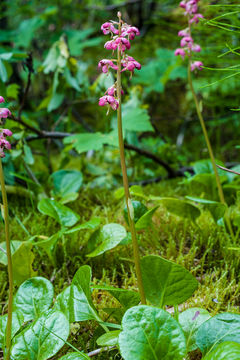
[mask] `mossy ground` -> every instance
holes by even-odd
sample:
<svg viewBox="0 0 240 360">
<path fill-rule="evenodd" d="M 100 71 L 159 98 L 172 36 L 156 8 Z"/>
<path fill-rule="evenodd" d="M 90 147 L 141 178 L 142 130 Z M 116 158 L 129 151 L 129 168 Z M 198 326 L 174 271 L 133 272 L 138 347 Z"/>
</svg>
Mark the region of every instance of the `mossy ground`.
<svg viewBox="0 0 240 360">
<path fill-rule="evenodd" d="M 155 214 L 153 220 L 153 226 L 146 231 L 139 232 L 139 240 L 141 255 L 157 254 L 184 266 L 199 280 L 199 288 L 195 293 L 180 309 L 196 306 L 204 307 L 213 314 L 222 311 L 239 312 L 240 295 L 239 274 L 239 253 L 227 249 L 231 244 L 231 239 L 224 229 L 215 224 L 208 213 L 203 213 L 196 224 L 169 214 L 164 208 L 160 207 Z M 92 267 L 94 284 L 101 284 L 133 289 L 137 289 L 131 246 L 120 246 L 90 261 L 85 255 L 85 247 L 89 234 L 85 230 L 69 235 L 65 238 L 66 244 L 64 251 L 61 242 L 58 247 L 58 253 L 57 264 L 53 265 L 46 254 L 41 249 L 33 248 L 34 256 L 33 269 L 37 270 L 38 275 L 50 279 L 54 286 L 56 295 L 69 285 L 74 274 L 81 265 L 88 264 Z M 9 201 L 11 220 L 10 234 L 12 239 L 25 241 L 35 234 L 47 236 L 53 235 L 59 229 L 59 225 L 52 219 L 39 213 L 35 201 L 32 205 L 28 199 L 9 196 Z M 69 205 L 73 210 L 80 214 L 82 223 L 93 217 L 100 217 L 102 224 L 113 222 L 125 224 L 122 212 L 123 203 L 116 200 L 111 190 L 83 190 L 77 200 Z M 69 342 L 79 349 L 88 352 L 96 348 L 95 335 L 102 332 L 94 323 L 85 322 L 72 325 L 72 332 Z M 143 189 L 146 194 L 166 196 L 180 196 L 183 188 L 179 186 L 179 179 L 149 185 Z M 93 295 L 94 302 L 104 319 L 109 321 L 108 316 L 102 309 L 112 306 L 119 306 L 109 294 L 94 290 Z M 2 266 L 0 270 L 0 297 L 2 314 L 6 311 L 7 291 L 7 278 L 6 269 Z M 113 351 L 107 354 L 106 352 L 95 357 L 99 359 L 119 359 Z M 70 346 L 66 345 L 60 354 L 64 354 Z M 1 241 L 3 241 L 3 229 L 1 225 Z M 199 359 L 196 353 L 192 359 Z M 59 359 L 59 354 L 52 359 Z M 154 203 L 148 203 L 149 208 Z"/>
</svg>

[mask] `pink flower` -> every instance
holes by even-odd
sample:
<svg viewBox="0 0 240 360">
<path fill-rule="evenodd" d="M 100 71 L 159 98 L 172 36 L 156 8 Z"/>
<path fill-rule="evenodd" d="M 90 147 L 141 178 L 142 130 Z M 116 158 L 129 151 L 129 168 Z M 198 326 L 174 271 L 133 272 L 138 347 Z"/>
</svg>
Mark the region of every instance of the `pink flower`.
<svg viewBox="0 0 240 360">
<path fill-rule="evenodd" d="M 176 56 L 180 55 L 184 61 L 184 59 L 186 54 L 184 49 L 178 48 L 177 50 L 176 48 L 175 55 Z"/>
<path fill-rule="evenodd" d="M 11 131 L 7 129 L 3 129 L 2 131 L 2 135 L 5 136 L 12 136 L 12 132 Z"/>
<path fill-rule="evenodd" d="M 3 97 L 1 95 L 0 97 L 0 103 L 4 103 L 5 101 Z"/>
<path fill-rule="evenodd" d="M 9 150 L 11 149 L 11 145 L 6 139 L 2 138 L 0 138 L 0 146 L 1 148 L 5 148 Z"/>
<path fill-rule="evenodd" d="M 180 43 L 181 47 L 183 47 L 188 46 L 190 49 L 193 43 L 193 40 L 191 36 L 186 36 L 182 38 Z"/>
<path fill-rule="evenodd" d="M 106 42 L 104 46 L 104 48 L 108 49 L 109 50 L 113 50 L 113 51 L 117 49 L 118 46 L 115 42 L 115 40 L 111 40 L 107 42 Z"/>
<path fill-rule="evenodd" d="M 118 37 L 115 41 L 115 45 L 116 44 L 121 47 L 119 48 L 123 51 L 127 50 L 125 49 L 130 49 L 131 45 L 129 41 L 130 40 L 125 39 L 127 38 L 122 37 Z"/>
<path fill-rule="evenodd" d="M 112 23 L 108 22 L 107 22 L 103 24 L 102 23 L 101 29 L 105 35 L 111 33 L 118 34 L 118 30 L 116 29 Z"/>
<path fill-rule="evenodd" d="M 195 14 L 192 19 L 189 20 L 190 24 L 194 23 L 198 24 L 199 23 L 199 19 L 202 18 L 203 18 L 205 17 L 201 14 Z"/>
<path fill-rule="evenodd" d="M 11 113 L 9 109 L 7 108 L 0 108 L 0 119 L 3 118 L 8 118 L 6 117 L 11 116 Z"/>
<path fill-rule="evenodd" d="M 191 0 L 186 3 L 186 8 L 185 6 L 186 13 L 191 14 L 193 14 L 197 13 L 198 7 L 197 2 L 199 2 L 195 0 Z"/>
<path fill-rule="evenodd" d="M 203 64 L 201 61 L 196 61 L 192 63 L 191 66 L 191 71 L 194 71 L 195 69 L 202 70 Z"/>
<path fill-rule="evenodd" d="M 141 64 L 134 59 L 133 57 L 129 56 L 125 57 L 122 61 L 122 63 L 123 67 L 122 72 L 128 70 L 132 72 L 134 72 L 135 69 L 140 70 L 141 68 Z"/>
<path fill-rule="evenodd" d="M 192 51 L 197 52 L 201 52 L 201 49 L 200 45 L 196 44 L 192 46 Z"/>
<path fill-rule="evenodd" d="M 189 29 L 187 28 L 188 29 L 181 30 L 178 32 L 178 36 L 184 37 L 188 37 L 189 35 Z"/>
<path fill-rule="evenodd" d="M 119 69 L 117 67 L 111 60 L 107 59 L 103 59 L 99 62 L 98 67 L 101 68 L 102 68 L 102 72 L 105 73 L 107 73 L 109 68 L 110 67 L 115 70 Z"/>
<path fill-rule="evenodd" d="M 129 39 L 132 40 L 136 37 L 134 36 L 138 36 L 140 35 L 140 31 L 138 30 L 139 29 L 133 26 L 130 26 L 127 31 L 127 34 L 129 34 Z"/>
<path fill-rule="evenodd" d="M 109 95 L 105 95 L 99 99 L 99 106 L 100 106 L 110 105 L 114 111 L 115 110 L 118 108 L 119 104 L 117 100 L 113 96 Z"/>
</svg>

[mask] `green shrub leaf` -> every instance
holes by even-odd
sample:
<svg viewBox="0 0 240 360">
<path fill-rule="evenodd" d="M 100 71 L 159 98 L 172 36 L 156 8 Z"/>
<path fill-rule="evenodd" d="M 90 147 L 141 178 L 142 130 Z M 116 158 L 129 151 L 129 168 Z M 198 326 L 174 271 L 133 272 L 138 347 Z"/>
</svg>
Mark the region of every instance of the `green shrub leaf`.
<svg viewBox="0 0 240 360">
<path fill-rule="evenodd" d="M 240 344 L 238 343 L 228 341 L 220 344 L 211 352 L 206 356 L 202 359 L 205 360 L 239 360 L 240 358 Z"/>
</svg>

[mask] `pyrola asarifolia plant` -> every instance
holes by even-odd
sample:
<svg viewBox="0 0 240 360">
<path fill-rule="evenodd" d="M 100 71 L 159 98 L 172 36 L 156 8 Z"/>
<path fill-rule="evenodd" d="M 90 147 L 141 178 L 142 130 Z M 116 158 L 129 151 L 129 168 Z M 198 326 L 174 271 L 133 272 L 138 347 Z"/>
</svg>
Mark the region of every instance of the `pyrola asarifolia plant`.
<svg viewBox="0 0 240 360">
<path fill-rule="evenodd" d="M 197 113 L 202 129 L 214 172 L 220 201 L 225 204 L 224 194 L 223 191 L 214 156 L 212 148 L 208 134 L 202 114 L 199 102 L 195 91 L 193 85 L 191 72 L 195 70 L 202 70 L 203 64 L 201 61 L 192 61 L 192 57 L 194 52 L 199 53 L 201 49 L 200 45 L 194 43 L 191 28 L 193 24 L 199 24 L 199 19 L 203 19 L 205 17 L 200 13 L 198 13 L 198 4 L 200 0 L 192 0 L 188 1 L 181 1 L 179 6 L 185 10 L 184 14 L 187 18 L 188 22 L 187 28 L 179 31 L 178 35 L 182 38 L 180 42 L 180 48 L 176 49 L 175 54 L 176 56 L 180 55 L 184 59 L 188 56 L 188 81 L 192 94 L 196 108 Z M 231 223 L 228 217 L 226 215 L 225 219 L 230 233 L 233 239 L 234 235 L 232 228 Z"/>
<path fill-rule="evenodd" d="M 5 359 L 8 360 L 10 359 L 11 336 L 12 318 L 12 313 L 13 291 L 13 283 L 12 264 L 10 243 L 9 230 L 8 204 L 3 171 L 1 158 L 5 157 L 4 149 L 10 149 L 11 147 L 10 143 L 6 139 L 7 136 L 11 136 L 12 132 L 7 129 L 0 129 L 0 181 L 2 198 L 4 210 L 5 235 L 6 241 L 6 248 L 8 263 L 9 292 L 8 305 L 8 314 L 6 334 L 6 353 L 4 350 L 4 354 L 6 354 Z M 3 118 L 6 118 L 11 115 L 11 113 L 8 108 L 0 108 L 0 126 Z M 4 98 L 0 95 L 0 104 L 5 102 Z"/>
<path fill-rule="evenodd" d="M 204 18 L 202 14 L 198 13 L 198 4 L 199 0 L 193 0 L 189 1 L 181 1 L 179 6 L 185 10 L 185 15 L 188 19 L 188 26 L 186 29 L 178 31 L 178 36 L 182 37 L 180 44 L 181 48 L 176 49 L 175 54 L 176 56 L 179 55 L 184 59 L 187 55 L 190 60 L 190 65 L 191 71 L 194 71 L 195 69 L 202 70 L 203 63 L 200 61 L 192 61 L 192 56 L 194 52 L 200 52 L 201 48 L 199 44 L 195 44 L 191 32 L 191 24 L 199 24 L 199 19 Z"/>
<path fill-rule="evenodd" d="M 115 51 L 118 53 L 115 59 L 104 59 L 99 62 L 98 67 L 101 68 L 104 73 L 106 73 L 111 69 L 117 71 L 117 81 L 109 88 L 108 88 L 104 96 L 99 99 L 99 105 L 108 107 L 108 113 L 110 109 L 117 110 L 118 126 L 118 134 L 120 158 L 125 195 L 128 217 L 132 240 L 135 266 L 138 285 L 142 304 L 146 304 L 146 300 L 143 285 L 140 264 L 140 256 L 134 220 L 134 210 L 131 199 L 129 189 L 126 164 L 124 150 L 124 145 L 122 129 L 121 95 L 123 94 L 121 82 L 121 74 L 126 71 L 130 71 L 130 77 L 132 77 L 135 69 L 140 70 L 142 66 L 134 58 L 126 54 L 126 50 L 129 50 L 131 46 L 130 41 L 141 34 L 136 27 L 129 25 L 122 20 L 120 11 L 118 14 L 119 22 L 111 21 L 102 24 L 101 29 L 105 35 L 110 34 L 111 40 L 107 41 L 104 46 L 107 50 L 111 50 L 113 56 Z"/>
</svg>

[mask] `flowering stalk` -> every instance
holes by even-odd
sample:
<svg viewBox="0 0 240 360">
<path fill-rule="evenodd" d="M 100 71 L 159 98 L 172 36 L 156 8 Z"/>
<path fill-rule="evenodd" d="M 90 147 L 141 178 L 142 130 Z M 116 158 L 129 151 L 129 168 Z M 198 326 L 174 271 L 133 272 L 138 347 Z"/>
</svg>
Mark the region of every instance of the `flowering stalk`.
<svg viewBox="0 0 240 360">
<path fill-rule="evenodd" d="M 2 163 L 1 158 L 5 157 L 4 149 L 10 149 L 11 147 L 10 143 L 6 139 L 7 136 L 11 136 L 12 132 L 7 129 L 0 129 L 0 181 L 2 197 L 4 212 L 5 234 L 6 244 L 6 248 L 8 264 L 9 293 L 8 304 L 8 313 L 6 335 L 6 360 L 10 359 L 11 336 L 12 320 L 13 293 L 13 275 L 12 266 L 11 247 L 9 233 L 9 223 L 8 206 L 7 197 L 4 178 Z M 0 108 L 0 124 L 2 118 L 6 118 L 11 115 L 10 111 L 6 108 Z M 3 96 L 0 96 L 0 103 L 4 102 Z"/>
<path fill-rule="evenodd" d="M 120 12 L 118 12 L 118 16 L 119 20 L 118 25 L 118 29 L 116 29 L 113 22 L 108 22 L 102 25 L 101 30 L 102 28 L 104 34 L 112 33 L 113 39 L 105 44 L 105 48 L 112 50 L 117 50 L 117 59 L 111 60 L 104 59 L 99 62 L 99 66 L 105 74 L 110 68 L 117 71 L 117 82 L 107 90 L 107 94 L 99 99 L 99 105 L 102 106 L 108 105 L 108 112 L 111 106 L 112 110 L 117 110 L 118 128 L 118 134 L 120 157 L 124 189 L 130 229 L 132 240 L 135 266 L 138 285 L 141 301 L 142 304 L 146 304 L 146 300 L 144 290 L 140 265 L 140 256 L 134 220 L 134 210 L 131 199 L 129 188 L 126 163 L 125 158 L 122 125 L 122 120 L 121 99 L 122 95 L 121 74 L 124 71 L 131 71 L 131 77 L 135 69 L 141 69 L 141 65 L 132 57 L 125 54 L 125 50 L 131 47 L 129 40 L 133 40 L 135 36 L 140 34 L 138 29 L 127 24 L 122 21 Z"/>
<path fill-rule="evenodd" d="M 216 163 L 211 144 L 205 124 L 202 114 L 197 96 L 193 86 L 192 77 L 192 72 L 196 70 L 202 70 L 203 64 L 201 61 L 193 61 L 192 58 L 194 52 L 200 52 L 201 48 L 199 44 L 194 44 L 194 41 L 192 37 L 191 28 L 192 24 L 198 24 L 199 19 L 203 18 L 203 14 L 197 13 L 198 9 L 198 2 L 201 0 L 195 0 L 185 1 L 180 1 L 180 7 L 185 10 L 185 15 L 188 19 L 188 26 L 186 29 L 179 31 L 178 35 L 182 38 L 180 42 L 181 48 L 176 49 L 175 56 L 180 55 L 184 59 L 186 55 L 188 58 L 188 81 L 189 85 L 194 101 L 198 117 L 201 125 L 205 140 L 207 146 L 213 169 L 217 185 L 219 198 L 221 203 L 226 204 L 222 187 L 219 174 L 218 173 Z M 225 218 L 230 233 L 233 239 L 234 235 L 232 228 L 231 223 L 228 217 Z"/>
</svg>

